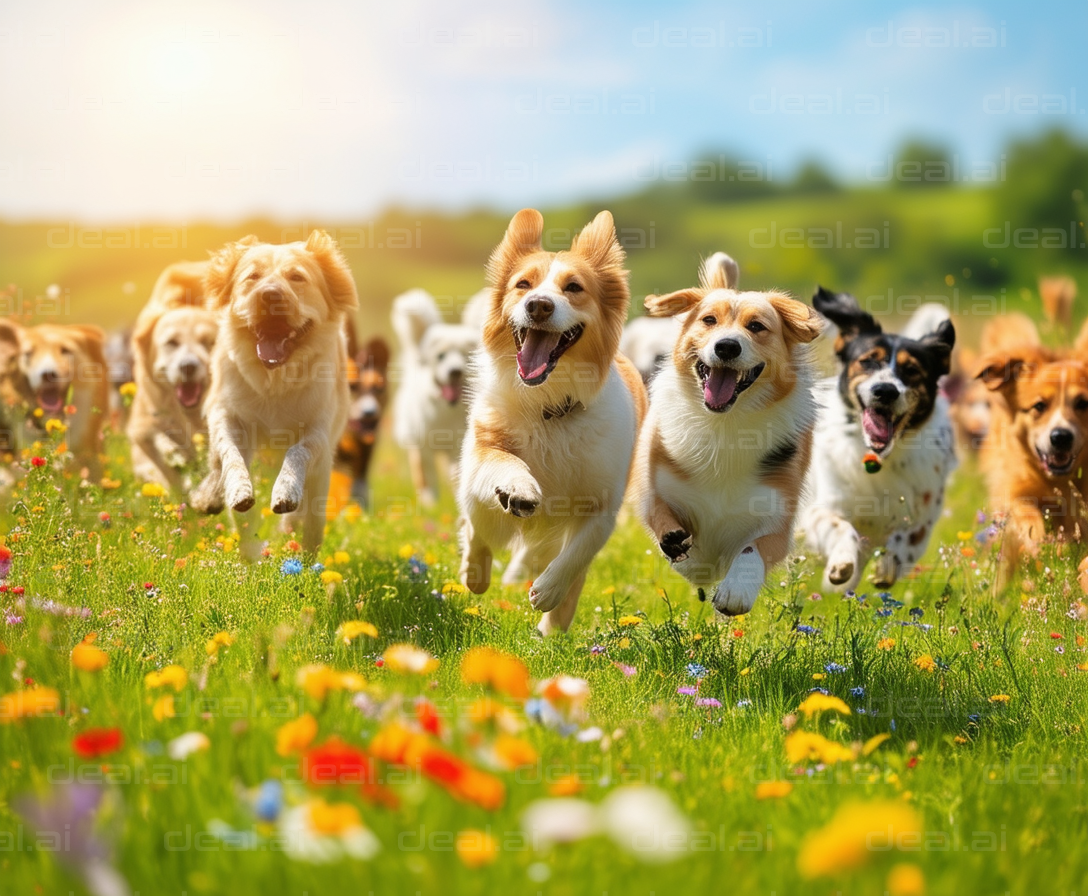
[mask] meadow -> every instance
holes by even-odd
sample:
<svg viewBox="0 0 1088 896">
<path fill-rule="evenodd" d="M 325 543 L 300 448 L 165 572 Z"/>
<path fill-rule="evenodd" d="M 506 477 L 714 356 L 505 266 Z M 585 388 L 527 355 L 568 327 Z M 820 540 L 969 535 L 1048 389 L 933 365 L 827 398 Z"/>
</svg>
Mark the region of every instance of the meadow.
<svg viewBox="0 0 1088 896">
<path fill-rule="evenodd" d="M 964 458 L 948 492 L 945 516 L 919 569 L 888 592 L 820 593 L 819 569 L 803 552 L 772 574 L 753 612 L 738 619 L 715 618 L 626 513 L 593 565 L 570 633 L 541 640 L 523 586 L 470 595 L 458 583 L 456 509 L 448 490 L 434 511 L 416 506 L 403 458 L 386 438 L 379 453 L 372 514 L 350 507 L 330 524 L 320 557 L 308 557 L 269 514 L 266 557 L 244 564 L 226 517 L 200 517 L 174 497 L 133 481 L 122 436 L 109 434 L 104 479 L 89 483 L 63 464 L 63 431 L 27 449 L 21 477 L 0 503 L 0 886 L 3 894 L 436 893 L 655 894 L 683 884 L 692 892 L 867 894 L 1081 892 L 1088 817 L 1088 608 L 1073 558 L 1048 551 L 1002 592 L 993 586 L 1001 532 L 988 513 L 974 459 Z M 1049 271 L 1050 256 L 966 260 L 952 251 L 993 222 L 987 193 L 952 190 L 930 194 L 848 194 L 835 204 L 844 227 L 904 235 L 870 254 L 791 243 L 760 249 L 774 220 L 804 229 L 826 227 L 825 197 L 765 198 L 736 207 L 655 209 L 651 246 L 630 249 L 635 296 L 693 281 L 699 255 L 723 247 L 739 258 L 748 283 L 811 290 L 817 280 L 864 295 L 942 294 L 976 289 L 981 270 L 1000 272 L 976 290 L 1034 312 L 1033 277 Z M 70 238 L 43 225 L 5 225 L 0 234 L 9 299 L 40 313 L 48 283 L 62 285 L 61 314 L 114 326 L 138 308 L 161 267 L 179 256 L 179 246 L 105 248 L 106 231 Z M 482 264 L 504 217 L 482 212 L 453 223 L 421 217 L 419 252 L 347 246 L 372 330 L 385 330 L 387 302 L 403 287 L 423 284 L 455 303 L 480 288 Z M 279 238 L 283 227 L 255 221 L 237 228 L 189 228 L 183 257 L 248 231 Z M 397 212 L 379 225 L 411 242 L 417 217 Z M 651 237 L 649 219 L 618 203 L 617 222 Z M 569 208 L 549 219 L 575 229 L 589 217 Z M 935 261 L 923 249 L 939 243 L 949 256 Z"/>
</svg>

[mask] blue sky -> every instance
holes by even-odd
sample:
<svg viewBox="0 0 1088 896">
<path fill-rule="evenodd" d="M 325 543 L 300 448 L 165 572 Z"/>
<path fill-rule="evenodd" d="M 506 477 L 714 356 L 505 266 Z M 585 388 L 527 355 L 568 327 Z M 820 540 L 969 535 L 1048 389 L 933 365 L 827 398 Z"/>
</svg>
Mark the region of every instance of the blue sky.
<svg viewBox="0 0 1088 896">
<path fill-rule="evenodd" d="M 845 180 L 864 182 L 885 172 L 887 156 L 908 137 L 941 143 L 959 156 L 963 175 L 997 165 L 1008 138 L 1059 126 L 1088 138 L 1088 4 L 705 3 L 610 3 L 410 0 L 400 3 L 295 2 L 81 3 L 47 1 L 0 8 L 0 110 L 7 135 L 0 143 L 0 217 L 65 217 L 96 221 L 235 219 L 253 213 L 321 220 L 365 217 L 392 203 L 457 209 L 480 204 L 507 209 L 631 191 L 664 176 L 681 176 L 695 152 L 726 151 L 780 180 L 807 158 L 816 158 Z"/>
</svg>

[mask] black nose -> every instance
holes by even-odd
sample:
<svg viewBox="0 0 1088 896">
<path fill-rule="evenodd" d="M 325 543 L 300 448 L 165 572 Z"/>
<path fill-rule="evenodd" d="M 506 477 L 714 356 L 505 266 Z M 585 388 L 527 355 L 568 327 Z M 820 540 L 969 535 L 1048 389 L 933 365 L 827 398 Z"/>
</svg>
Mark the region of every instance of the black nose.
<svg viewBox="0 0 1088 896">
<path fill-rule="evenodd" d="M 463 371 L 460 369 L 454 369 L 447 372 L 449 380 L 452 385 L 455 385 L 459 383 L 463 376 Z"/>
<path fill-rule="evenodd" d="M 728 361 L 734 359 L 740 355 L 742 348 L 738 340 L 731 338 L 723 338 L 715 343 L 714 350 L 715 355 L 722 361 Z"/>
<path fill-rule="evenodd" d="M 874 399 L 882 403 L 892 403 L 899 397 L 900 391 L 894 384 L 885 382 L 875 384 L 872 388 L 872 395 Z"/>
<path fill-rule="evenodd" d="M 1068 451 L 1073 447 L 1074 441 L 1074 435 L 1071 430 L 1063 428 L 1055 428 L 1050 433 L 1050 443 L 1053 448 L 1059 451 Z"/>
<path fill-rule="evenodd" d="M 200 366 L 194 361 L 188 360 L 179 365 L 180 372 L 186 377 L 193 377 L 197 372 Z"/>
<path fill-rule="evenodd" d="M 550 299 L 546 297 L 536 296 L 531 296 L 525 303 L 526 312 L 534 323 L 540 323 L 546 321 L 554 312 L 554 302 Z"/>
<path fill-rule="evenodd" d="M 60 378 L 57 372 L 53 370 L 47 370 L 40 375 L 43 382 L 51 384 L 55 383 Z"/>
</svg>

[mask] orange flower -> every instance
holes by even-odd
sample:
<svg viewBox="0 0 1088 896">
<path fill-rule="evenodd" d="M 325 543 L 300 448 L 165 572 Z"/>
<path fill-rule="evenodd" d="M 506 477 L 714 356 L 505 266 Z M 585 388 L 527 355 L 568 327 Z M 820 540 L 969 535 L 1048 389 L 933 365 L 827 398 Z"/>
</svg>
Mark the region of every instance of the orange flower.
<svg viewBox="0 0 1088 896">
<path fill-rule="evenodd" d="M 31 689 L 10 693 L 0 699 L 0 725 L 19 719 L 57 714 L 60 709 L 60 695 L 54 688 L 36 687 Z"/>
<path fill-rule="evenodd" d="M 883 638 L 877 642 L 877 648 L 881 650 L 888 651 L 892 650 L 895 646 L 896 640 L 892 638 Z"/>
<path fill-rule="evenodd" d="M 484 831 L 469 829 L 458 833 L 456 841 L 456 850 L 459 858 L 467 868 L 479 868 L 493 863 L 498 857 L 498 843 L 492 835 Z"/>
<path fill-rule="evenodd" d="M 789 795 L 793 789 L 793 785 L 791 782 L 782 780 L 775 780 L 773 781 L 765 781 L 758 783 L 755 792 L 755 796 L 757 800 L 765 800 L 783 798 Z"/>
<path fill-rule="evenodd" d="M 73 748 L 78 755 L 84 758 L 97 758 L 118 751 L 123 747 L 124 739 L 122 732 L 118 727 L 108 729 L 89 729 L 73 738 Z"/>
<path fill-rule="evenodd" d="M 71 661 L 74 667 L 80 671 L 97 672 L 104 668 L 108 664 L 109 658 L 106 652 L 93 645 L 97 633 L 89 633 L 80 643 L 75 646 L 71 652 Z"/>
<path fill-rule="evenodd" d="M 535 765 L 539 759 L 539 754 L 529 741 L 503 734 L 497 738 L 494 745 L 495 754 L 502 766 L 510 770 L 525 766 Z"/>
<path fill-rule="evenodd" d="M 301 752 L 309 746 L 316 737 L 318 730 L 318 723 L 312 714 L 306 713 L 296 719 L 286 723 L 278 729 L 276 737 L 276 751 L 278 755 L 285 757 Z"/>
<path fill-rule="evenodd" d="M 477 647 L 468 651 L 464 656 L 461 663 L 461 677 L 466 684 L 483 684 L 518 700 L 526 700 L 530 694 L 528 669 L 522 661 L 513 655 L 487 647 Z"/>
<path fill-rule="evenodd" d="M 916 658 L 913 662 L 920 670 L 927 672 L 932 672 L 936 670 L 937 666 L 936 662 L 932 656 L 926 654 Z"/>
<path fill-rule="evenodd" d="M 584 791 L 585 785 L 577 775 L 571 774 L 562 777 L 553 782 L 548 789 L 549 795 L 553 797 L 571 797 L 576 796 Z"/>
<path fill-rule="evenodd" d="M 358 691 L 363 689 L 366 684 L 365 679 L 357 673 L 351 672 L 340 672 L 322 664 L 314 664 L 300 668 L 296 674 L 296 682 L 309 696 L 318 701 L 323 701 L 329 692 L 333 690 L 341 690 Z"/>
</svg>

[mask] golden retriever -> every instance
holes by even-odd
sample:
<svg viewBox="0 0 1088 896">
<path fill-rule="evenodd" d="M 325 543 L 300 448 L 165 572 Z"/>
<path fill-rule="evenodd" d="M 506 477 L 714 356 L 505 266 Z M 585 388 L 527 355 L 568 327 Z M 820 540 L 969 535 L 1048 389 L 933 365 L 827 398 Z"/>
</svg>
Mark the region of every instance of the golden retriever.
<svg viewBox="0 0 1088 896">
<path fill-rule="evenodd" d="M 475 391 L 464 445 L 458 495 L 462 516 L 462 581 L 475 593 L 483 593 L 490 585 L 493 551 L 513 543 L 515 554 L 503 580 L 513 584 L 531 577 L 530 603 L 545 614 L 539 626 L 543 634 L 570 626 L 591 560 L 610 538 L 623 499 L 637 433 L 647 403 L 640 373 L 617 351 L 629 303 L 627 273 L 610 212 L 601 212 L 574 240 L 569 251 L 549 252 L 542 248 L 543 216 L 530 208 L 515 215 L 488 265 L 491 300 L 475 371 Z"/>
<path fill-rule="evenodd" d="M 306 241 L 273 246 L 250 236 L 226 246 L 212 257 L 205 283 L 207 305 L 219 312 L 219 332 L 212 358 L 212 384 L 205 403 L 209 434 L 209 473 L 192 495 L 193 506 L 205 512 L 219 512 L 226 505 L 239 514 L 250 510 L 256 501 L 248 467 L 255 450 L 274 449 L 284 456 L 271 492 L 271 509 L 276 514 L 299 513 L 303 520 L 303 548 L 314 552 L 322 542 L 334 447 L 346 425 L 349 401 L 346 346 L 342 333 L 344 317 L 359 307 L 352 273 L 335 243 L 324 231 L 314 230 Z M 259 553 L 254 520 L 239 524 L 242 548 L 248 557 Z"/>
<path fill-rule="evenodd" d="M 203 307 L 204 297 L 203 281 L 209 269 L 209 262 L 179 262 L 168 267 L 158 278 L 149 301 L 138 317 L 132 336 L 133 371 L 136 389 L 126 429 L 130 441 L 134 471 L 139 478 L 181 491 L 186 487 L 181 472 L 195 461 L 193 434 L 206 432 L 203 419 L 203 403 L 210 381 L 210 360 L 218 329 L 216 315 Z"/>
</svg>

